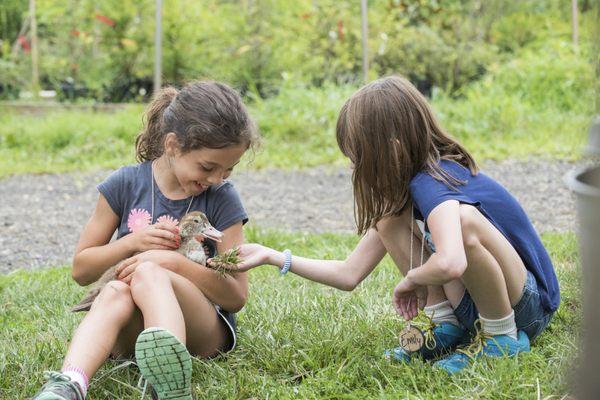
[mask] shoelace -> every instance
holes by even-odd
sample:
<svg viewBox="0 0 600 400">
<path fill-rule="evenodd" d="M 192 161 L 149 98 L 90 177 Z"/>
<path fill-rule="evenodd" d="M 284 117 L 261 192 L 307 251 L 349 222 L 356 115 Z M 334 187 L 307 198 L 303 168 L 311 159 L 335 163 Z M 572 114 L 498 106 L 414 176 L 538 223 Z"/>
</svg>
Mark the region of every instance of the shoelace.
<svg viewBox="0 0 600 400">
<path fill-rule="evenodd" d="M 78 384 L 73 381 L 67 376 L 60 372 L 54 371 L 45 371 L 44 376 L 47 381 L 48 389 L 59 388 L 65 383 L 79 394 L 79 397 L 81 397 L 81 390 Z"/>
<path fill-rule="evenodd" d="M 125 361 L 114 367 L 95 379 L 96 380 L 101 380 L 106 376 L 112 374 L 118 370 L 126 368 L 132 365 L 138 366 L 134 361 Z M 147 391 L 148 383 L 146 379 L 141 375 L 136 386 L 138 389 L 142 390 L 141 397 L 139 398 L 144 399 Z"/>
<path fill-rule="evenodd" d="M 484 332 L 481 327 L 481 322 L 478 318 L 474 323 L 477 332 L 471 343 L 465 347 L 457 349 L 457 352 L 464 354 L 469 358 L 473 359 L 480 353 L 488 346 L 488 340 L 493 338 L 492 336 Z"/>
<path fill-rule="evenodd" d="M 137 386 L 138 389 L 142 389 L 142 393 L 140 398 L 143 400 L 145 396 L 148 385 L 148 382 L 140 373 L 140 377 L 138 381 Z M 143 388 L 142 385 L 142 381 L 143 383 Z"/>
<path fill-rule="evenodd" d="M 433 321 L 434 311 L 430 317 L 421 310 L 420 309 L 418 316 L 417 315 L 418 320 L 414 320 L 410 323 L 414 326 L 418 328 L 423 332 L 425 343 L 426 348 L 429 350 L 433 350 L 436 348 L 437 344 L 435 337 L 434 330 L 437 325 Z"/>
</svg>

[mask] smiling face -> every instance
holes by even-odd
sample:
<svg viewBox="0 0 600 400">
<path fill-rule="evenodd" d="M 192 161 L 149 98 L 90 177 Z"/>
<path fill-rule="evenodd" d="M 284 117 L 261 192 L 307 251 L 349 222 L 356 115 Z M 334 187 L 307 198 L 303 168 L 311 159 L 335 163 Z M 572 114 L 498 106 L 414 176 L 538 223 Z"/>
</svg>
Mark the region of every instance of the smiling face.
<svg viewBox="0 0 600 400">
<path fill-rule="evenodd" d="M 232 172 L 234 167 L 239 163 L 240 159 L 247 149 L 247 144 L 240 144 L 217 149 L 204 148 L 183 153 L 176 147 L 170 154 L 175 154 L 170 161 L 173 173 L 180 186 L 187 195 L 197 195 L 203 192 L 211 185 L 219 184 L 225 179 L 229 177 Z"/>
</svg>

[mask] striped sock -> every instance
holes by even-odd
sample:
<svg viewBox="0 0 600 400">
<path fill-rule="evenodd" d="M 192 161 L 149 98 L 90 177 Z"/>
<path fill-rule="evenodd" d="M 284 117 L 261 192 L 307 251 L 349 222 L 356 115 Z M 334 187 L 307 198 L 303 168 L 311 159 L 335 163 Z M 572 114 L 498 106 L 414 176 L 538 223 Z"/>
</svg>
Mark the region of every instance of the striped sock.
<svg viewBox="0 0 600 400">
<path fill-rule="evenodd" d="M 82 390 L 83 396 L 85 398 L 88 388 L 89 380 L 85 372 L 81 368 L 71 365 L 67 365 L 62 371 L 63 374 L 69 377 L 73 381 L 79 384 Z"/>
</svg>

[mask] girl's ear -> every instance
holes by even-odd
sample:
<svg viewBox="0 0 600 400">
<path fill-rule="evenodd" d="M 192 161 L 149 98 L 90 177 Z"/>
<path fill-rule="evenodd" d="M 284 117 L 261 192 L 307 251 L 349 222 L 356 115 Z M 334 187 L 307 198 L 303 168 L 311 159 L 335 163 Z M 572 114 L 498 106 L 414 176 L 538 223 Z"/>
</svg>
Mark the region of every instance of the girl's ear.
<svg viewBox="0 0 600 400">
<path fill-rule="evenodd" d="M 174 132 L 170 132 L 165 135 L 164 144 L 164 153 L 170 156 L 175 156 L 179 151 L 179 145 L 176 134 Z"/>
</svg>

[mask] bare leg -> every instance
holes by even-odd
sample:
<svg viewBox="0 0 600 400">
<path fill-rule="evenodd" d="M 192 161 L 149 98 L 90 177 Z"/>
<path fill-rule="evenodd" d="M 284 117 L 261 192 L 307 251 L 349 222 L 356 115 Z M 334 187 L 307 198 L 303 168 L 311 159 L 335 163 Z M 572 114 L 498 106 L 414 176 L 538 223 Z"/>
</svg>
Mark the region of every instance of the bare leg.
<svg viewBox="0 0 600 400">
<path fill-rule="evenodd" d="M 526 278 L 526 269 L 519 255 L 508 241 L 494 225 L 473 206 L 461 205 L 460 210 L 461 229 L 463 233 L 463 239 L 467 260 L 467 269 L 461 278 L 473 299 L 480 313 L 484 318 L 495 319 L 500 319 L 510 314 L 514 305 L 518 302 L 522 293 Z"/>
<path fill-rule="evenodd" d="M 90 310 L 76 330 L 67 352 L 63 365 L 63 369 L 69 365 L 80 367 L 89 378 L 98 370 L 108 357 L 117 340 L 119 333 L 131 318 L 134 313 L 135 305 L 131 297 L 129 286 L 122 282 L 112 280 L 102 290 L 94 302 Z"/>
<path fill-rule="evenodd" d="M 227 339 L 226 329 L 218 317 L 214 306 L 204 295 L 200 289 L 187 279 L 171 271 L 166 270 L 154 263 L 142 263 L 137 267 L 131 282 L 132 297 L 144 316 L 144 324 L 145 328 L 154 326 L 167 329 L 185 344 L 192 354 L 204 357 L 215 355 L 224 347 Z"/>
<path fill-rule="evenodd" d="M 464 295 L 465 291 L 465 287 L 463 283 L 460 279 L 456 279 L 443 285 L 443 290 L 446 297 L 454 309 L 456 309 L 460 303 Z"/>
<path fill-rule="evenodd" d="M 168 330 L 174 335 L 184 344 L 186 343 L 185 324 L 184 318 L 166 270 L 155 264 L 147 262 L 139 265 L 134 273 L 131 282 L 131 290 L 133 299 L 135 303 L 140 309 L 144 317 L 144 327 L 160 327 Z"/>
</svg>

